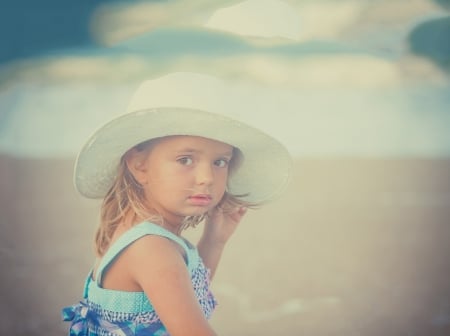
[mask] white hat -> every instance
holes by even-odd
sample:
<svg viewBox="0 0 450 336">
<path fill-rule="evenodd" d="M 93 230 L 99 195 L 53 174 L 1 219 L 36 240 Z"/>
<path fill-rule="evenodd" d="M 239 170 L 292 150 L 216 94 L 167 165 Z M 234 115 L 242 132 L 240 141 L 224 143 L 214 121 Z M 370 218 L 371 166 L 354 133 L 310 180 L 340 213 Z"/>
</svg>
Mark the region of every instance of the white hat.
<svg viewBox="0 0 450 336">
<path fill-rule="evenodd" d="M 79 152 L 74 168 L 74 181 L 76 189 L 84 196 L 90 198 L 103 198 L 111 187 L 122 155 L 133 146 L 150 139 L 173 135 L 188 135 L 205 137 L 237 147 L 243 155 L 238 169 L 228 178 L 228 192 L 234 195 L 246 195 L 242 200 L 258 203 L 270 201 L 280 195 L 290 180 L 292 165 L 291 157 L 285 147 L 272 137 L 257 129 L 235 119 L 216 113 L 218 109 L 213 106 L 205 106 L 205 101 L 211 102 L 211 96 L 205 99 L 203 87 L 221 98 L 224 92 L 213 91 L 209 81 L 210 77 L 195 74 L 175 76 L 146 81 L 138 88 L 131 101 L 127 113 L 113 119 L 94 132 Z M 182 95 L 177 95 L 178 89 L 182 89 Z M 197 98 L 199 108 L 193 105 Z M 183 97 L 177 100 L 177 96 Z"/>
</svg>

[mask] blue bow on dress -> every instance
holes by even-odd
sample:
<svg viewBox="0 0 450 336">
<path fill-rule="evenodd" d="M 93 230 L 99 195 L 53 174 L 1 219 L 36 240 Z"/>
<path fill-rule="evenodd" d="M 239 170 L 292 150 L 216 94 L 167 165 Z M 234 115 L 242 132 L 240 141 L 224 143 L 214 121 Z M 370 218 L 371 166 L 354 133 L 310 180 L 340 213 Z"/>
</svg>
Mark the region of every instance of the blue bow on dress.
<svg viewBox="0 0 450 336">
<path fill-rule="evenodd" d="M 69 336 L 88 336 L 88 318 L 93 317 L 87 304 L 82 300 L 80 303 L 72 306 L 66 307 L 62 309 L 62 315 L 63 321 L 72 321 L 69 331 Z"/>
</svg>

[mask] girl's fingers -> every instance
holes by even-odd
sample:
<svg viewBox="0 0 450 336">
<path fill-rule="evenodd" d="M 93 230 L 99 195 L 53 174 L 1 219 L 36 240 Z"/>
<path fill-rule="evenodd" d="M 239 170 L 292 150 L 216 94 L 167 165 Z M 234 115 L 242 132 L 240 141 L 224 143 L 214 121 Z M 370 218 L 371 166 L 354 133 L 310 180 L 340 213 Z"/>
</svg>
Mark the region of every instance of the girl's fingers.
<svg viewBox="0 0 450 336">
<path fill-rule="evenodd" d="M 231 218 L 235 221 L 240 221 L 243 216 L 244 216 L 247 211 L 247 208 L 245 207 L 237 207 L 233 212 L 229 214 L 230 218 Z"/>
<path fill-rule="evenodd" d="M 246 213 L 248 209 L 245 207 L 240 207 L 238 211 L 238 213 L 242 216 L 246 214 L 244 213 Z"/>
</svg>

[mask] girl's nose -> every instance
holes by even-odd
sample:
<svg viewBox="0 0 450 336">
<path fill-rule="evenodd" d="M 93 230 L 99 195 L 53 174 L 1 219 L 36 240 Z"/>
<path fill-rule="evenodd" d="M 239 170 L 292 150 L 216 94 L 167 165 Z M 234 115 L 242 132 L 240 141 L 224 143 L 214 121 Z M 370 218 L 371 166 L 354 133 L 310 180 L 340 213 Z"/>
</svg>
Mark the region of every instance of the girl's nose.
<svg viewBox="0 0 450 336">
<path fill-rule="evenodd" d="M 197 167 L 196 176 L 197 183 L 201 185 L 211 185 L 214 179 L 214 174 L 213 169 L 210 164 L 202 164 Z"/>
</svg>

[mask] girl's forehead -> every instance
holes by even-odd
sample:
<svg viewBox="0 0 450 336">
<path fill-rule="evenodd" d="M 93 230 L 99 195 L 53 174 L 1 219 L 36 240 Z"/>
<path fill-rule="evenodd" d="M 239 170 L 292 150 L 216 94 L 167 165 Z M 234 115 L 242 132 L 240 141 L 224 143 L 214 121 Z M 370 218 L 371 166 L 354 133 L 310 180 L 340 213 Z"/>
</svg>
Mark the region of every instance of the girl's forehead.
<svg viewBox="0 0 450 336">
<path fill-rule="evenodd" d="M 219 141 L 208 138 L 198 136 L 178 135 L 168 136 L 156 139 L 154 144 L 155 148 L 158 147 L 178 151 L 195 152 L 208 150 L 209 151 L 220 152 L 224 154 L 232 154 L 233 150 L 233 146 Z"/>
</svg>

